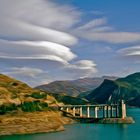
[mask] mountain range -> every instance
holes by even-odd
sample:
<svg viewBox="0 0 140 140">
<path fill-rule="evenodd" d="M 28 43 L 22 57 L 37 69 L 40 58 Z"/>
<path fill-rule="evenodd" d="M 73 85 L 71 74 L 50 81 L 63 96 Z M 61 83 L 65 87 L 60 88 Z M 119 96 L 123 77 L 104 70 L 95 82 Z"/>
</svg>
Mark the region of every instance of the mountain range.
<svg viewBox="0 0 140 140">
<path fill-rule="evenodd" d="M 84 94 L 88 91 L 92 90 L 98 87 L 104 80 L 105 79 L 113 80 L 117 79 L 117 77 L 111 76 L 104 76 L 102 77 L 90 78 L 86 78 L 74 80 L 59 81 L 55 81 L 48 84 L 42 85 L 35 87 L 35 89 L 43 90 L 46 91 L 56 93 L 65 93 L 67 95 L 75 97 L 80 96 L 79 94 L 81 94 L 81 96 L 84 96 L 82 95 L 84 92 Z"/>
<path fill-rule="evenodd" d="M 118 78 L 118 79 L 113 81 L 105 79 L 103 83 L 98 87 L 95 89 L 91 91 L 89 91 L 88 95 L 85 96 L 85 98 L 89 101 L 93 103 L 101 103 L 116 102 L 123 99 L 128 105 L 135 106 L 139 106 L 140 108 L 140 72 L 139 72 L 132 74 L 127 76 L 127 77 L 122 78 Z"/>
<path fill-rule="evenodd" d="M 138 73 L 131 74 L 123 78 L 119 78 L 115 77 L 104 76 L 100 78 L 87 78 L 69 81 L 56 81 L 49 84 L 43 85 L 36 87 L 36 89 L 39 89 L 47 91 L 56 93 L 58 94 L 57 97 L 61 95 L 63 92 L 63 95 L 67 96 L 72 96 L 83 99 L 87 99 L 84 101 L 87 101 L 92 104 L 98 103 L 101 104 L 106 103 L 110 103 L 117 102 L 123 99 L 127 104 L 131 106 L 135 106 L 140 107 L 140 72 L 136 72 Z"/>
<path fill-rule="evenodd" d="M 22 82 L 2 74 L 0 74 L 0 114 L 2 114 L 8 111 L 16 110 L 29 111 L 39 111 L 43 110 L 47 107 L 53 105 L 58 105 L 62 103 L 65 104 L 94 104 L 98 103 L 100 104 L 118 102 L 118 101 L 123 99 L 128 105 L 140 107 L 140 72 L 138 72 L 127 76 L 123 78 L 110 77 L 94 78 L 87 78 L 70 81 L 59 81 L 53 82 L 47 85 L 39 86 L 38 87 L 34 89 L 30 87 L 26 84 Z"/>
</svg>

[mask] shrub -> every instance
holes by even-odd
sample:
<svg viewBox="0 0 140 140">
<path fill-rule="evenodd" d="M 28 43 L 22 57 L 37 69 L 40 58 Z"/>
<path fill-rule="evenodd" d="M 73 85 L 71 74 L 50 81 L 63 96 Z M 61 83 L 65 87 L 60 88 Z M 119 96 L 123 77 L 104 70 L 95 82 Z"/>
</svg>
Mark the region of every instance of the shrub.
<svg viewBox="0 0 140 140">
<path fill-rule="evenodd" d="M 39 105 L 39 101 L 27 102 L 26 100 L 25 102 L 21 104 L 21 109 L 26 112 L 29 112 L 40 111 L 41 109 Z"/>
<path fill-rule="evenodd" d="M 17 110 L 17 106 L 14 104 L 3 104 L 5 105 L 1 105 L 0 108 L 0 113 L 1 115 L 11 111 Z"/>
<path fill-rule="evenodd" d="M 48 97 L 47 96 L 47 94 L 43 92 L 34 92 L 31 94 L 31 98 L 32 97 L 36 99 L 40 99 Z"/>
<path fill-rule="evenodd" d="M 48 104 L 43 102 L 37 101 L 27 102 L 27 101 L 21 104 L 21 109 L 26 112 L 30 112 L 41 111 L 48 107 Z"/>
</svg>

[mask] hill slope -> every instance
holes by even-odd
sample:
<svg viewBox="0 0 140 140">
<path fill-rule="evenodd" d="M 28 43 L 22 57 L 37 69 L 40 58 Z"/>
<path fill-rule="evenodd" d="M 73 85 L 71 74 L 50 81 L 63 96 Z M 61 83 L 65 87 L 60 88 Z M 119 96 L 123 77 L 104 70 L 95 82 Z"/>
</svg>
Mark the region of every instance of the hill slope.
<svg viewBox="0 0 140 140">
<path fill-rule="evenodd" d="M 15 79 L 9 77 L 5 75 L 0 74 L 0 114 L 4 114 L 8 112 L 20 110 L 20 111 L 29 112 L 42 111 L 48 108 L 49 106 L 56 105 L 56 106 L 64 104 L 85 104 L 89 102 L 86 100 L 74 97 L 68 96 L 64 94 L 57 94 L 55 93 L 51 94 L 50 92 L 46 92 L 35 89 L 33 89 L 26 84 L 19 81 Z"/>
<path fill-rule="evenodd" d="M 50 107 L 52 105 L 58 105 L 61 103 L 58 103 L 56 99 L 48 93 L 33 89 L 26 84 L 9 77 L 4 75 L 0 74 L 0 131 L 0 135 L 22 134 L 34 133 L 38 133 L 58 131 L 64 130 L 63 124 L 69 124 L 73 122 L 71 119 L 63 116 L 62 112 Z"/>
<path fill-rule="evenodd" d="M 92 91 L 85 97 L 91 102 L 104 103 L 111 102 L 115 102 L 121 99 L 124 99 L 127 103 L 131 105 L 138 106 L 140 105 L 140 102 L 135 103 L 134 101 L 137 100 L 139 100 L 140 96 L 140 73 L 133 73 L 135 74 L 128 75 L 128 76 L 124 78 L 120 78 L 114 81 L 108 80 L 104 80 L 104 81 L 99 87 Z"/>
<path fill-rule="evenodd" d="M 39 111 L 43 110 L 47 107 L 52 104 L 58 104 L 58 103 L 54 97 L 50 96 L 46 93 L 38 90 L 33 89 L 26 84 L 19 81 L 15 79 L 9 77 L 5 75 L 0 74 L 0 114 L 5 114 L 3 113 L 10 112 L 16 110 L 20 110 L 28 112 Z"/>
<path fill-rule="evenodd" d="M 105 80 L 103 79 L 108 79 L 113 80 L 117 79 L 116 77 L 104 76 L 100 78 L 86 78 L 74 80 L 68 81 L 56 81 L 48 84 L 37 86 L 39 87 L 35 87 L 35 89 L 38 89 L 50 92 L 59 93 L 65 93 L 70 96 L 74 96 L 75 97 L 79 95 L 80 93 L 88 91 L 97 87 Z"/>
</svg>

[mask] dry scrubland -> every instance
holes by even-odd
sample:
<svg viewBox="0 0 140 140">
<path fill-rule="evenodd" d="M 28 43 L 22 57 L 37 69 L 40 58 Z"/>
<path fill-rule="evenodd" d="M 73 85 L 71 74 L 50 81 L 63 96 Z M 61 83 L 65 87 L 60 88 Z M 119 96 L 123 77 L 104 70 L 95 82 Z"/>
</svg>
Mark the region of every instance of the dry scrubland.
<svg viewBox="0 0 140 140">
<path fill-rule="evenodd" d="M 7 76 L 0 74 L 0 135 L 21 134 L 37 133 L 50 132 L 59 131 L 64 130 L 64 124 L 69 124 L 73 122 L 71 119 L 64 117 L 63 116 L 61 112 L 54 110 L 49 109 L 50 106 L 55 105 L 57 106 L 62 104 L 57 101 L 53 96 L 49 95 L 45 92 L 39 91 L 40 90 L 35 90 L 30 87 L 24 83 L 21 82 Z"/>
<path fill-rule="evenodd" d="M 25 134 L 36 133 L 53 132 L 60 131 L 64 130 L 64 126 L 65 124 L 69 124 L 74 123 L 70 118 L 64 117 L 62 116 L 61 112 L 53 111 L 48 111 L 46 112 L 42 112 L 26 113 L 22 113 L 12 114 L 0 116 L 0 135 L 4 135 L 19 134 Z"/>
</svg>

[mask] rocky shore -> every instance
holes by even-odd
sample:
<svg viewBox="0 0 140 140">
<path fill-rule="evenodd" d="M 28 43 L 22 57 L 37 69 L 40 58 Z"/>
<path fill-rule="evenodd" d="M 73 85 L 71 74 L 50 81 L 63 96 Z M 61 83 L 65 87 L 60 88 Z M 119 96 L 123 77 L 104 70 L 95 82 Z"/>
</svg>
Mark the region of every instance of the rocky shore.
<svg viewBox="0 0 140 140">
<path fill-rule="evenodd" d="M 70 124 L 75 122 L 71 119 L 67 117 L 64 117 L 61 112 L 57 111 L 45 111 L 47 112 L 43 112 L 27 113 L 23 112 L 10 114 L 5 115 L 1 115 L 0 118 L 0 135 L 4 135 L 21 134 L 26 134 L 41 133 L 52 132 L 63 131 L 64 129 L 64 125 L 66 124 Z"/>
</svg>

